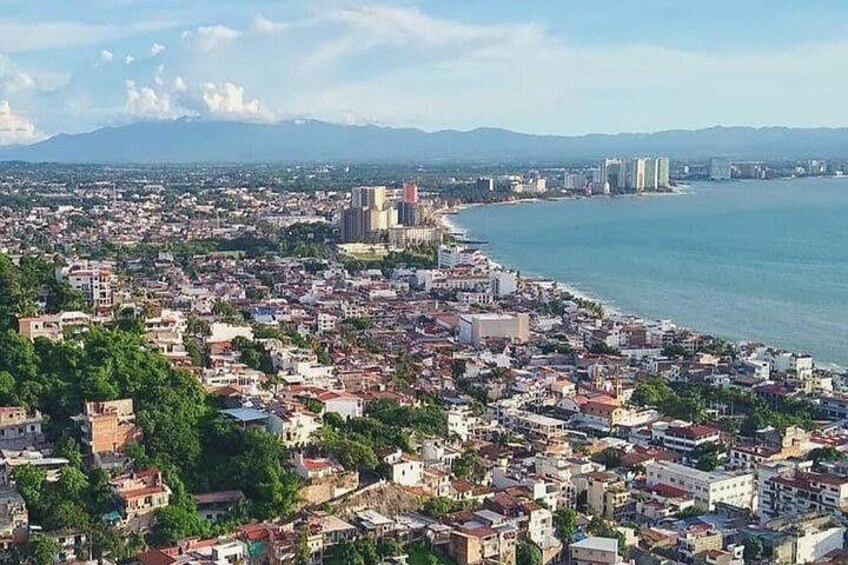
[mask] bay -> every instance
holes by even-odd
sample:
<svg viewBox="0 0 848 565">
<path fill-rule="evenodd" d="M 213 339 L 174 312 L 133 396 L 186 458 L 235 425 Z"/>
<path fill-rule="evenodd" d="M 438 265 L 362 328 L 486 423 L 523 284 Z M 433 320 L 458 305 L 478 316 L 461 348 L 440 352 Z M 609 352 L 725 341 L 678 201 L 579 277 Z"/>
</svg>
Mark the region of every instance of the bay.
<svg viewBox="0 0 848 565">
<path fill-rule="evenodd" d="M 576 199 L 474 207 L 463 210 L 454 220 L 474 239 L 487 241 L 483 249 L 495 260 L 527 274 L 556 279 L 621 311 L 653 319 L 670 318 L 678 324 L 732 339 L 758 341 L 814 355 L 817 360 L 848 365 L 848 179 L 806 179 L 695 183 L 682 194 Z"/>
</svg>

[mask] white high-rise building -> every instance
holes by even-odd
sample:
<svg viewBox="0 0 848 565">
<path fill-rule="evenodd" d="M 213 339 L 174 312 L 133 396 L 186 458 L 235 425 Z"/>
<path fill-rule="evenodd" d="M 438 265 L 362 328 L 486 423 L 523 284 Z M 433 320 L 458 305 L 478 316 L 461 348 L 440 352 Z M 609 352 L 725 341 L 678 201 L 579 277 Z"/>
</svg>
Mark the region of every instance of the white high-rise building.
<svg viewBox="0 0 848 565">
<path fill-rule="evenodd" d="M 351 192 L 352 207 L 366 207 L 371 209 L 382 210 L 385 208 L 386 191 L 386 186 L 364 186 L 353 188 Z"/>
<path fill-rule="evenodd" d="M 712 158 L 710 161 L 710 180 L 717 181 L 725 181 L 731 179 L 731 163 L 729 159 L 723 158 Z"/>
<path fill-rule="evenodd" d="M 56 271 L 57 280 L 64 281 L 83 294 L 89 304 L 98 312 L 103 312 L 112 308 L 113 302 L 112 283 L 113 277 L 111 265 L 105 263 L 82 261 L 66 267 L 59 267 Z"/>
<path fill-rule="evenodd" d="M 629 191 L 636 192 L 641 192 L 645 187 L 645 181 L 646 159 L 637 157 L 630 160 L 628 164 L 626 186 Z"/>
<path fill-rule="evenodd" d="M 494 179 L 489 177 L 481 177 L 476 180 L 475 186 L 477 190 L 486 191 L 494 191 Z"/>
<path fill-rule="evenodd" d="M 654 158 L 647 158 L 645 160 L 644 189 L 649 190 L 655 190 L 659 187 L 658 176 L 658 159 Z"/>
<path fill-rule="evenodd" d="M 657 182 L 658 188 L 664 189 L 670 187 L 670 163 L 668 157 L 659 157 L 657 160 Z"/>
<path fill-rule="evenodd" d="M 611 159 L 605 159 L 600 163 L 598 176 L 600 185 L 603 193 L 617 192 L 621 192 L 625 189 L 626 171 L 625 163 L 622 159 L 615 158 Z"/>
<path fill-rule="evenodd" d="M 386 201 L 386 186 L 363 186 L 352 188 L 351 193 L 351 206 L 343 210 L 339 220 L 339 224 L 342 240 L 348 242 L 360 241 L 371 237 L 373 232 L 384 231 L 398 224 L 398 213 L 397 209 L 388 205 Z"/>
</svg>

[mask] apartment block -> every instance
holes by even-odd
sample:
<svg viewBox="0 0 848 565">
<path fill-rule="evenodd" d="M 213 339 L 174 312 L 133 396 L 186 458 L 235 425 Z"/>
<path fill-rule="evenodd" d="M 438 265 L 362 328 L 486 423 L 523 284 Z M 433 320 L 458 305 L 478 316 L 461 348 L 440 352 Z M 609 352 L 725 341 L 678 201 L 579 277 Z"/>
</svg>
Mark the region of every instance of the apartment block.
<svg viewBox="0 0 848 565">
<path fill-rule="evenodd" d="M 754 478 L 753 473 L 705 472 L 687 466 L 665 461 L 650 462 L 645 465 L 648 485 L 652 486 L 658 484 L 666 484 L 680 488 L 689 492 L 693 495 L 697 505 L 712 511 L 719 502 L 748 509 L 752 508 L 755 493 Z"/>
<path fill-rule="evenodd" d="M 66 282 L 75 289 L 80 291 L 95 311 L 102 312 L 110 310 L 113 305 L 113 291 L 112 287 L 113 273 L 110 266 L 104 264 L 81 262 L 57 270 L 57 278 Z"/>
<path fill-rule="evenodd" d="M 461 343 L 477 344 L 488 338 L 497 338 L 514 339 L 522 342 L 527 340 L 529 336 L 529 315 L 525 313 L 517 314 L 468 314 L 460 316 L 459 339 Z"/>
<path fill-rule="evenodd" d="M 127 444 L 140 440 L 142 431 L 136 426 L 132 399 L 123 399 L 119 400 L 98 402 L 85 402 L 84 413 L 74 418 L 79 422 L 83 437 L 83 442 L 91 454 L 96 456 L 120 452 Z"/>
<path fill-rule="evenodd" d="M 793 468 L 789 465 L 768 467 L 761 467 L 758 472 L 760 487 L 758 505 L 758 512 L 762 520 L 812 512 L 839 514 L 848 509 L 848 477 L 843 477 Z"/>
</svg>

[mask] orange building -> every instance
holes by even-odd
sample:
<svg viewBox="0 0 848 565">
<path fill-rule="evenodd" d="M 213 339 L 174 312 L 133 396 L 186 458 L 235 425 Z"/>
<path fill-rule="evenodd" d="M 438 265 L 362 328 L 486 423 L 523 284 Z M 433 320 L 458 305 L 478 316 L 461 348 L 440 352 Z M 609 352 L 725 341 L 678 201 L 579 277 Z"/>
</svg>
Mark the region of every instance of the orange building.
<svg viewBox="0 0 848 565">
<path fill-rule="evenodd" d="M 132 399 L 122 399 L 113 401 L 91 402 L 85 402 L 84 413 L 76 417 L 80 424 L 83 435 L 83 441 L 93 455 L 98 455 L 116 453 L 121 451 L 130 443 L 140 440 L 142 431 L 136 426 Z"/>
</svg>

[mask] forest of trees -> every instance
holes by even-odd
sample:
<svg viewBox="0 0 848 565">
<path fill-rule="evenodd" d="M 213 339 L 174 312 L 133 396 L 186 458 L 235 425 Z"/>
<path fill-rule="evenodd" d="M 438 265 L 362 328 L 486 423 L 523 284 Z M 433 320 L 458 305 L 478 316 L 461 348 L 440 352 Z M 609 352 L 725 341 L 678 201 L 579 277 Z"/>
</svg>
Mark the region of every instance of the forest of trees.
<svg viewBox="0 0 848 565">
<path fill-rule="evenodd" d="M 30 342 L 11 329 L 0 334 L 0 405 L 20 405 L 43 412 L 46 433 L 57 444 L 57 451 L 72 462 L 58 483 L 48 483 L 39 471 L 25 465 L 16 472 L 16 480 L 31 512 L 31 520 L 49 530 L 72 526 L 89 529 L 93 554 L 115 550 L 113 545 L 121 539 L 106 534 L 100 525 L 110 503 L 106 490 L 106 477 L 101 470 L 87 467 L 79 453 L 75 423 L 70 418 L 81 412 L 84 401 L 133 398 L 137 421 L 143 432 L 142 444 L 131 446 L 128 453 L 138 467 L 157 466 L 173 492 L 170 506 L 161 511 L 149 541 L 165 545 L 188 535 L 212 533 L 212 525 L 200 520 L 190 493 L 240 488 L 250 500 L 241 510 L 246 518 L 264 519 L 291 515 L 297 501 L 298 479 L 284 469 L 288 454 L 277 438 L 260 429 L 243 430 L 225 421 L 192 374 L 174 368 L 162 355 L 145 347 L 142 336 L 125 330 L 94 327 L 74 340 L 55 343 L 42 339 Z"/>
<path fill-rule="evenodd" d="M 657 377 L 638 383 L 631 400 L 636 405 L 656 407 L 667 416 L 702 423 L 710 421 L 709 408 L 715 407 L 728 414 L 717 421 L 726 431 L 751 436 L 758 430 L 768 426 L 784 429 L 789 426 L 796 425 L 811 430 L 814 426 L 815 407 L 808 400 L 788 398 L 775 403 L 768 403 L 753 392 L 731 387 L 717 387 L 694 383 L 680 383 L 670 384 L 661 378 Z"/>
</svg>

